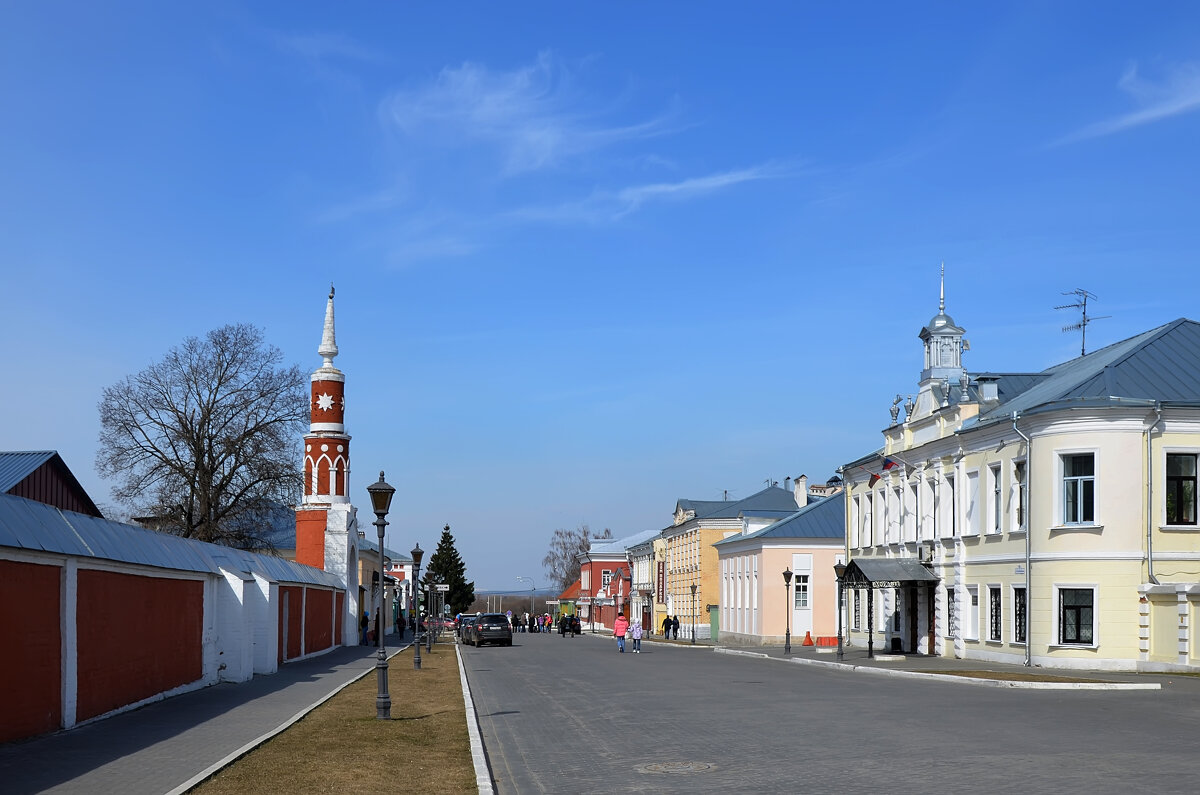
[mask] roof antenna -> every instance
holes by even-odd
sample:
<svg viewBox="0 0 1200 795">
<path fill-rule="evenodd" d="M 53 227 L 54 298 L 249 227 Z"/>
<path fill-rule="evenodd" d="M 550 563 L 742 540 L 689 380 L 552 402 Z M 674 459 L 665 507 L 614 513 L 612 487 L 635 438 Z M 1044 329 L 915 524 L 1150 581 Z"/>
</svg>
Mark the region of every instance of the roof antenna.
<svg viewBox="0 0 1200 795">
<path fill-rule="evenodd" d="M 1077 323 L 1062 327 L 1063 332 L 1079 330 L 1082 336 L 1081 343 L 1081 356 L 1086 355 L 1086 328 L 1089 323 L 1095 320 L 1111 318 L 1111 316 L 1105 316 L 1089 317 L 1087 313 L 1087 303 L 1089 299 L 1097 301 L 1099 297 L 1082 288 L 1079 288 L 1073 291 L 1061 293 L 1067 296 L 1074 295 L 1078 300 L 1074 303 L 1054 307 L 1056 310 L 1063 309 L 1081 309 L 1081 320 Z"/>
</svg>

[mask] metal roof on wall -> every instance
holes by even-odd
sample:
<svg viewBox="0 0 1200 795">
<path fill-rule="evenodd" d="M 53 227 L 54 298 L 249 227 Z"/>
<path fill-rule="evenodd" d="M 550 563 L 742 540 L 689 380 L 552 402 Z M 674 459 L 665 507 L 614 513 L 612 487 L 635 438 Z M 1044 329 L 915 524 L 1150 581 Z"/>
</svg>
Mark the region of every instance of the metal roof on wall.
<svg viewBox="0 0 1200 795">
<path fill-rule="evenodd" d="M 714 547 L 751 539 L 836 538 L 844 538 L 845 530 L 845 493 L 842 491 L 809 504 L 791 514 L 785 518 L 751 534 L 731 536 L 714 543 Z"/>
<path fill-rule="evenodd" d="M 16 451 L 14 452 L 0 452 L 0 492 L 8 492 L 40 467 L 56 455 L 56 451 Z"/>
<path fill-rule="evenodd" d="M 274 581 L 336 587 L 342 584 L 337 577 L 321 570 L 271 555 L 246 551 L 166 534 L 87 515 L 67 511 L 12 495 L 0 494 L 0 546 L 40 552 L 93 558 L 174 570 L 219 574 L 221 567 L 250 574 L 255 573 Z"/>
</svg>

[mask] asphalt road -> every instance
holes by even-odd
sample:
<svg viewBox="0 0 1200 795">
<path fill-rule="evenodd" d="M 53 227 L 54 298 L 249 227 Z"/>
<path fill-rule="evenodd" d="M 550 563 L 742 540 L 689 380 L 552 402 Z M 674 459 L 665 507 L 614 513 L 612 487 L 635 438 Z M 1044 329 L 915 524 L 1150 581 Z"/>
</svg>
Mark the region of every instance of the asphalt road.
<svg viewBox="0 0 1200 795">
<path fill-rule="evenodd" d="M 1200 681 L 1181 677 L 1161 691 L 1121 692 L 1008 690 L 867 675 L 665 645 L 644 644 L 642 654 L 618 654 L 610 637 L 516 634 L 513 647 L 461 648 L 497 793 L 730 792 L 925 792 L 1194 793 L 1200 790 Z"/>
</svg>

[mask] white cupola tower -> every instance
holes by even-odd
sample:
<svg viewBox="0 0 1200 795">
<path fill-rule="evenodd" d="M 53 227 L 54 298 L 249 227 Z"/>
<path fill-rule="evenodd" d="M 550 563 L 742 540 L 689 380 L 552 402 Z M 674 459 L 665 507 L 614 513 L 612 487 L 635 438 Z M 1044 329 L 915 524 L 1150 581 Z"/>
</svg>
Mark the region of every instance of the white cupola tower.
<svg viewBox="0 0 1200 795">
<path fill-rule="evenodd" d="M 351 437 L 345 433 L 345 375 L 333 365 L 333 360 L 338 354 L 334 325 L 334 290 L 331 286 L 326 309 L 322 340 L 317 352 L 323 359 L 323 365 L 311 374 L 310 419 L 310 432 L 305 437 L 304 474 L 304 504 L 323 504 L 344 503 L 349 501 L 349 446 Z"/>
<path fill-rule="evenodd" d="M 338 354 L 334 326 L 334 290 L 331 284 L 326 308 L 322 340 L 317 352 L 323 359 L 322 365 L 311 374 L 310 409 L 310 430 L 304 437 L 304 484 L 301 504 L 296 509 L 296 561 L 336 575 L 344 584 L 345 592 L 338 594 L 335 609 L 339 615 L 340 641 L 347 646 L 356 642 L 358 629 L 358 539 L 356 511 L 349 498 L 350 480 L 349 447 L 351 438 L 345 431 L 345 375 L 333 365 L 333 360 Z"/>
<path fill-rule="evenodd" d="M 918 334 L 924 345 L 924 366 L 921 372 L 915 409 L 907 419 L 924 417 L 954 401 L 956 394 L 961 398 L 961 388 L 966 372 L 962 364 L 962 354 L 965 348 L 964 329 L 958 326 L 945 310 L 944 263 L 941 270 L 939 301 L 939 311 Z"/>
</svg>

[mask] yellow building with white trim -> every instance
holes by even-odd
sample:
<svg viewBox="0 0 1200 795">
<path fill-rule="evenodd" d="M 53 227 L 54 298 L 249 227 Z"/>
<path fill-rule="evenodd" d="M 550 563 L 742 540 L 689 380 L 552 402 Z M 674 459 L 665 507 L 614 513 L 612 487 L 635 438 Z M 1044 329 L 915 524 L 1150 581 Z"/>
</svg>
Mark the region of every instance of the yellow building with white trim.
<svg viewBox="0 0 1200 795">
<path fill-rule="evenodd" d="M 968 373 L 962 365 L 963 332 L 944 311 L 944 300 L 938 314 L 921 331 L 926 360 L 915 398 L 894 405 L 882 448 L 844 466 L 847 552 L 852 559 L 878 562 L 876 580 L 885 585 L 846 591 L 846 619 L 852 644 L 884 650 L 1067 668 L 1125 670 L 1200 670 L 1200 632 L 1194 629 L 1200 600 L 1200 525 L 1197 521 L 1196 466 L 1200 453 L 1200 323 L 1182 319 L 1037 373 Z M 929 581 L 908 578 L 894 561 L 916 559 L 935 576 Z"/>
</svg>

